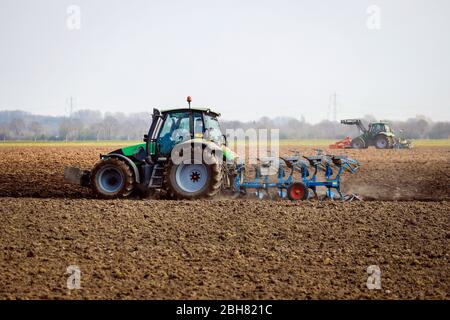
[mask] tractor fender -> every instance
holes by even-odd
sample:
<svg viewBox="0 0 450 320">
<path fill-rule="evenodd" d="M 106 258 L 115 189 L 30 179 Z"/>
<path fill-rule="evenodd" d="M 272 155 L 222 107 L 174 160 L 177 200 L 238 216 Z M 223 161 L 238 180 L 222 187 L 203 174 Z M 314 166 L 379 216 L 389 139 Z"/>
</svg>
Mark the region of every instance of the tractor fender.
<svg viewBox="0 0 450 320">
<path fill-rule="evenodd" d="M 386 137 L 390 142 L 392 145 L 394 142 L 394 135 L 391 133 L 390 133 L 381 132 L 376 135 L 375 135 L 373 139 L 374 139 L 374 142 L 378 137 L 382 136 Z"/>
<path fill-rule="evenodd" d="M 388 137 L 394 137 L 394 134 L 390 132 L 389 133 L 387 132 L 380 132 L 375 136 L 379 136 L 382 135 Z"/>
<path fill-rule="evenodd" d="M 204 146 L 210 148 L 210 150 L 218 150 L 221 152 L 223 161 L 229 164 L 243 164 L 243 161 L 237 153 L 232 150 L 232 149 L 225 145 L 219 146 L 215 143 L 207 140 L 203 140 L 202 143 Z"/>
<path fill-rule="evenodd" d="M 120 154 L 108 154 L 104 155 L 100 155 L 100 159 L 117 158 L 123 160 L 124 160 L 125 163 L 130 166 L 130 167 L 133 171 L 135 176 L 135 179 L 136 183 L 140 183 L 140 176 L 139 171 L 136 165 L 132 160 L 125 156 Z"/>
<path fill-rule="evenodd" d="M 202 146 L 202 149 L 208 148 L 211 150 L 216 150 L 222 153 L 223 155 L 223 151 L 222 148 L 215 143 L 210 141 L 198 138 L 194 138 L 194 139 L 187 140 L 174 146 L 175 147 L 171 150 L 175 152 L 184 148 L 182 147 L 189 147 L 189 148 L 193 145 L 197 146 L 200 145 Z M 172 153 L 171 156 L 172 158 Z"/>
</svg>

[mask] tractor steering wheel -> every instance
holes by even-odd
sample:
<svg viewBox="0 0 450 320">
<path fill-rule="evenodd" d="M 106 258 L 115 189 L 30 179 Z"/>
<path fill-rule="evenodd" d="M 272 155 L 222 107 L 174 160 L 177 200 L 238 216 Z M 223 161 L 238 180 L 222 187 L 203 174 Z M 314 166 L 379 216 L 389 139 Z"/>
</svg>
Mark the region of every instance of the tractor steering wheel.
<svg viewBox="0 0 450 320">
<path fill-rule="evenodd" d="M 175 129 L 171 135 L 171 139 L 176 142 L 180 142 L 186 140 L 190 137 L 189 132 L 185 129 Z"/>
</svg>

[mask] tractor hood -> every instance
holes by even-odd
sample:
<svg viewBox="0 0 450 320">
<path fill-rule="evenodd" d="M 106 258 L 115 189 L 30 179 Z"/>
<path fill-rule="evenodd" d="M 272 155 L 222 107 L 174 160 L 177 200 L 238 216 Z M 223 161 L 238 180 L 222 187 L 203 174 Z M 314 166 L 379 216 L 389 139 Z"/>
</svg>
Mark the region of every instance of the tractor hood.
<svg viewBox="0 0 450 320">
<path fill-rule="evenodd" d="M 146 147 L 146 143 L 141 143 L 139 144 L 133 145 L 121 148 L 110 152 L 109 154 L 118 154 L 123 155 L 129 157 L 134 155 L 140 151 L 140 149 L 143 149 L 145 152 Z"/>
</svg>

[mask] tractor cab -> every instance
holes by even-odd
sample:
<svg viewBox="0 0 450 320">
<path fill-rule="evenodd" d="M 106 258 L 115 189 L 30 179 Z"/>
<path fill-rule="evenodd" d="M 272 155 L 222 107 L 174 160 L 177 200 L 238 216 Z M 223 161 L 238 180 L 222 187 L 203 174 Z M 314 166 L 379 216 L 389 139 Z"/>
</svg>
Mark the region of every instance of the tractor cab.
<svg viewBox="0 0 450 320">
<path fill-rule="evenodd" d="M 168 158 L 176 145 L 191 140 L 201 141 L 215 144 L 220 147 L 226 146 L 226 139 L 221 130 L 218 119 L 220 113 L 213 111 L 209 108 L 191 107 L 192 97 L 187 96 L 188 107 L 163 110 L 161 112 L 157 109 L 153 109 L 152 122 L 148 132 L 144 137 L 145 147 L 148 162 L 152 163 L 160 159 L 164 161 Z"/>
<path fill-rule="evenodd" d="M 153 133 L 155 145 L 154 152 L 162 156 L 168 156 L 175 145 L 193 139 L 201 139 L 214 142 L 220 145 L 225 144 L 218 120 L 219 114 L 206 108 L 194 108 L 188 109 L 182 108 L 162 111 L 160 116 L 158 111 L 154 112 L 157 116 L 154 120 L 158 120 L 159 116 L 161 122 L 158 126 L 161 131 Z"/>
<path fill-rule="evenodd" d="M 375 122 L 369 124 L 369 130 L 368 130 L 371 135 L 375 135 L 382 132 L 388 133 L 392 131 L 388 123 L 382 122 Z"/>
</svg>

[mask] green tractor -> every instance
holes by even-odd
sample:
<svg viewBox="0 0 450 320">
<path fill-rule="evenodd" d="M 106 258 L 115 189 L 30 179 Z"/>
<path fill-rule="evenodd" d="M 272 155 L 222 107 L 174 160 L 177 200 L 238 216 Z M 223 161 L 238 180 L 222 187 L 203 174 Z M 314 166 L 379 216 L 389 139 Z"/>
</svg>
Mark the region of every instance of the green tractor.
<svg viewBox="0 0 450 320">
<path fill-rule="evenodd" d="M 341 121 L 341 123 L 347 125 L 356 125 L 360 131 L 361 135 L 357 137 L 352 139 L 350 143 L 350 147 L 356 149 L 361 149 L 366 148 L 370 146 L 374 146 L 378 149 L 385 149 L 396 148 L 400 149 L 405 148 L 411 148 L 412 146 L 410 141 L 396 136 L 394 132 L 391 128 L 388 122 L 383 121 L 375 122 L 370 123 L 367 130 L 360 119 L 346 119 Z"/>
<path fill-rule="evenodd" d="M 100 198 L 109 199 L 129 196 L 134 193 L 145 197 L 157 192 L 164 197 L 178 199 L 193 199 L 214 197 L 220 190 L 232 188 L 235 164 L 238 156 L 227 147 L 227 139 L 221 132 L 218 119 L 220 114 L 207 108 L 191 108 L 191 97 L 187 98 L 190 107 L 161 111 L 154 109 L 148 134 L 144 135 L 144 143 L 125 147 L 100 156 L 100 160 L 90 171 L 72 167 L 65 168 L 65 177 L 67 181 L 91 188 L 94 194 Z"/>
</svg>

